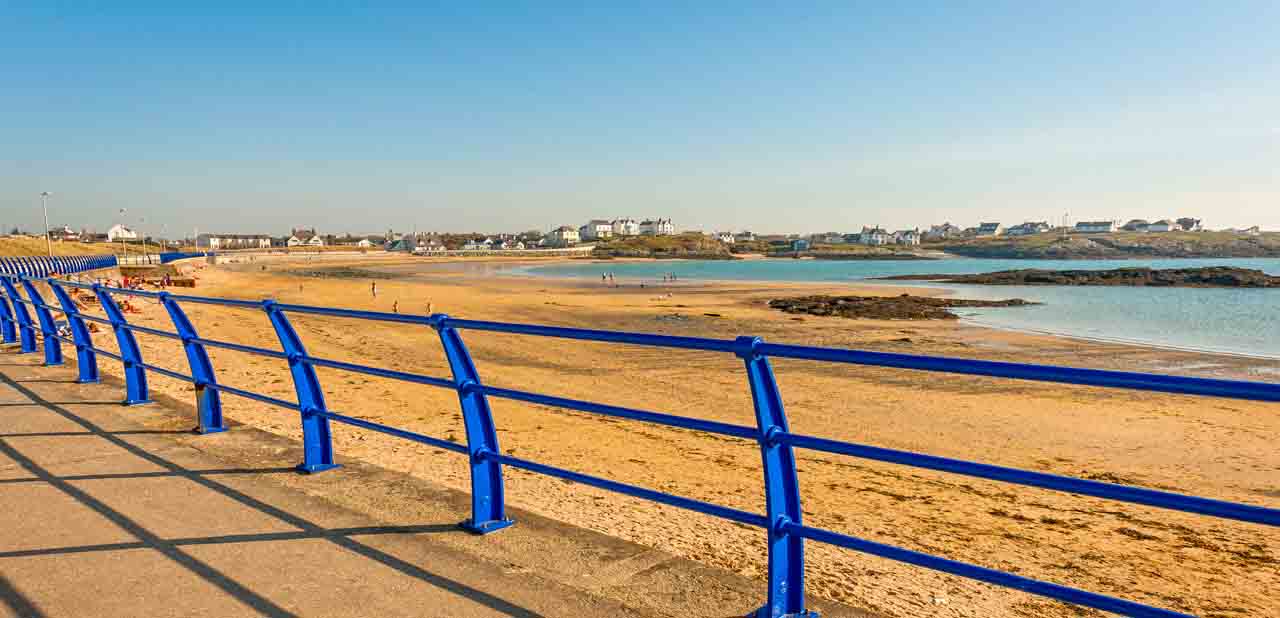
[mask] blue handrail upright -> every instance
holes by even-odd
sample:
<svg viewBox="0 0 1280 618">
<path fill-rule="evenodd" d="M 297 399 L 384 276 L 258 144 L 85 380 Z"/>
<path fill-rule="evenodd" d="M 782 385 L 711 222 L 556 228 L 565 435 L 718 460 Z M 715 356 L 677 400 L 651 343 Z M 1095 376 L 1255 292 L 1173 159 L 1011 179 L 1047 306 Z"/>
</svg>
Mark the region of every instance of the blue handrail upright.
<svg viewBox="0 0 1280 618">
<path fill-rule="evenodd" d="M 6 344 L 12 343 L 17 340 L 16 322 L 9 304 L 9 298 L 6 294 L 0 293 L 0 341 Z M 5 273 L 0 273 L 1 279 Z M 0 288 L 0 292 L 4 291 Z"/>
<path fill-rule="evenodd" d="M 315 473 L 340 467 L 335 461 L 329 419 L 319 414 L 327 412 L 323 391 L 313 364 L 308 361 L 304 345 L 284 312 L 271 299 L 262 303 L 287 358 L 298 401 L 303 433 L 304 462 L 297 469 L 309 473 Z"/>
<path fill-rule="evenodd" d="M 92 287 L 113 329 L 118 345 L 126 379 L 126 398 L 123 403 L 129 406 L 150 403 L 149 389 L 141 352 L 132 330 L 128 328 L 128 323 L 123 313 L 115 301 L 101 284 L 94 284 Z"/>
<path fill-rule="evenodd" d="M 209 387 L 217 385 L 215 372 L 204 345 L 199 342 L 197 331 L 184 311 L 170 293 L 161 291 L 160 296 L 162 304 L 168 312 L 182 343 L 191 372 L 195 389 L 197 402 L 197 433 L 206 434 L 226 431 L 222 411 L 221 399 L 218 389 Z"/>
<path fill-rule="evenodd" d="M 44 299 L 30 279 L 23 277 L 20 282 L 31 301 L 39 323 L 42 335 L 45 361 L 45 366 L 58 366 L 64 364 L 60 341 L 56 323 Z"/>
<path fill-rule="evenodd" d="M 780 441 L 777 437 L 790 432 L 781 395 L 769 359 L 757 351 L 763 340 L 757 337 L 742 336 L 735 340 L 735 354 L 744 361 L 759 433 L 757 438 L 761 449 L 766 503 L 768 558 L 767 603 L 755 613 L 757 618 L 817 618 L 817 614 L 806 610 L 804 588 L 805 566 L 803 538 L 790 532 L 789 524 L 802 524 L 802 513 L 795 457 L 791 446 Z"/>
<path fill-rule="evenodd" d="M 492 413 L 473 360 L 458 331 L 448 324 L 448 316 L 440 314 L 430 317 L 439 335 L 454 378 L 454 383 L 458 394 L 470 456 L 470 472 L 472 491 L 472 514 L 470 519 L 461 523 L 462 527 L 476 534 L 488 534 L 510 526 L 515 522 L 506 517 L 504 487 L 500 462 L 488 456 L 500 454 Z"/>
<path fill-rule="evenodd" d="M 48 283 L 63 310 L 71 330 L 73 342 L 77 354 L 78 382 L 83 383 L 95 383 L 100 381 L 100 376 L 97 360 L 97 355 L 94 349 L 91 334 L 79 312 L 75 302 L 62 285 L 55 279 L 49 279 Z"/>
<path fill-rule="evenodd" d="M 12 300 L 13 310 L 15 315 L 20 343 L 19 354 L 25 354 L 36 352 L 35 331 L 30 314 L 27 309 L 25 301 L 18 293 L 10 277 L 0 277 L 0 284 L 4 289 L 7 296 Z"/>
</svg>

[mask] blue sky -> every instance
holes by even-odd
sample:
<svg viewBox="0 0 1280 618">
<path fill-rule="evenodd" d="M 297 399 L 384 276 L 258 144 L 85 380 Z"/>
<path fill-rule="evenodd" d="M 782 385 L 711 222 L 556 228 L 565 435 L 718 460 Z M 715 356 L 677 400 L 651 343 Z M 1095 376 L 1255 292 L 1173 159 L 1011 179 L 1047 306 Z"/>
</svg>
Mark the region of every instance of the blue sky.
<svg viewBox="0 0 1280 618">
<path fill-rule="evenodd" d="M 1273 2 L 855 2 L 437 3 L 223 2 L 213 3 L 133 2 L 0 2 L 0 225 L 38 227 L 38 192 L 52 190 L 51 223 L 106 228 L 122 207 L 151 229 L 282 233 L 294 224 L 328 231 L 541 229 L 595 218 L 672 216 L 681 228 L 804 232 L 955 222 L 1202 216 L 1211 227 L 1259 225 L 1280 230 L 1280 4 Z"/>
</svg>

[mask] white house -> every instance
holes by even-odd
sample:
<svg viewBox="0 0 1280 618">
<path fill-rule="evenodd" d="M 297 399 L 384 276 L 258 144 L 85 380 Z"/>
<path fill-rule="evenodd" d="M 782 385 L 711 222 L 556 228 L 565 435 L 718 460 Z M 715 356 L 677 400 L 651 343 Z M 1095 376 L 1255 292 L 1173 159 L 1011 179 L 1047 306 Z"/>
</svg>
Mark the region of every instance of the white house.
<svg viewBox="0 0 1280 618">
<path fill-rule="evenodd" d="M 442 254 L 447 250 L 445 246 L 436 239 L 432 239 L 419 244 L 413 249 L 413 253 L 420 255 Z"/>
<path fill-rule="evenodd" d="M 1050 225 L 1046 222 L 1026 222 L 1006 229 L 1005 234 L 1011 236 L 1019 236 L 1040 234 L 1045 233 L 1051 230 Z"/>
<path fill-rule="evenodd" d="M 1132 219 L 1118 229 L 1133 232 L 1148 232 L 1151 224 L 1146 219 Z"/>
<path fill-rule="evenodd" d="M 864 245 L 877 246 L 885 245 L 889 243 L 891 238 L 888 232 L 878 227 L 872 228 L 864 227 L 859 237 L 859 243 Z"/>
<path fill-rule="evenodd" d="M 245 249 L 265 249 L 271 247 L 271 239 L 269 235 L 221 234 L 201 234 L 197 239 L 197 246 L 202 246 L 212 250 Z"/>
<path fill-rule="evenodd" d="M 997 236 L 1002 234 L 1004 230 L 1000 223 L 995 223 L 981 222 L 978 227 L 976 235 L 980 237 L 991 236 Z"/>
<path fill-rule="evenodd" d="M 924 234 L 925 238 L 929 240 L 934 241 L 960 237 L 964 233 L 961 228 L 948 222 L 941 225 L 935 225 L 931 226 L 930 230 Z"/>
<path fill-rule="evenodd" d="M 892 236 L 894 243 L 901 245 L 914 246 L 921 244 L 922 235 L 918 229 L 911 229 L 909 230 L 903 230 L 895 232 Z"/>
<path fill-rule="evenodd" d="M 1181 231 L 1182 228 L 1176 223 L 1167 219 L 1160 220 L 1147 226 L 1147 231 L 1157 233 L 1176 231 Z"/>
<path fill-rule="evenodd" d="M 609 238 L 614 234 L 614 228 L 612 222 L 604 220 L 592 220 L 578 229 L 580 240 L 595 240 Z"/>
<path fill-rule="evenodd" d="M 462 249 L 471 251 L 482 250 L 491 250 L 493 247 L 493 240 L 489 238 L 485 238 L 483 239 L 472 239 L 468 241 L 463 245 Z"/>
<path fill-rule="evenodd" d="M 1074 231 L 1078 233 L 1110 233 L 1116 231 L 1116 225 L 1114 221 L 1100 221 L 1088 222 L 1082 221 L 1075 224 Z"/>
<path fill-rule="evenodd" d="M 756 238 L 755 234 L 749 231 L 743 231 L 734 235 L 734 242 L 754 242 Z"/>
<path fill-rule="evenodd" d="M 552 246 L 557 246 L 562 247 L 574 245 L 578 243 L 580 238 L 577 230 L 569 226 L 562 226 L 552 231 L 548 236 L 549 239 L 548 244 Z"/>
<path fill-rule="evenodd" d="M 1196 232 L 1203 231 L 1202 220 L 1188 217 L 1188 218 L 1178 218 L 1175 223 L 1179 225 L 1181 230 L 1191 232 Z"/>
<path fill-rule="evenodd" d="M 735 238 L 734 234 L 727 232 L 720 232 L 713 234 L 713 237 L 720 242 L 727 244 L 732 244 L 735 242 Z"/>
<path fill-rule="evenodd" d="M 633 219 L 627 218 L 615 220 L 611 222 L 611 231 L 613 236 L 635 236 L 640 234 L 640 224 Z"/>
<path fill-rule="evenodd" d="M 655 236 L 662 235 L 671 235 L 675 232 L 673 224 L 670 219 L 660 219 L 654 220 L 646 220 L 641 222 L 639 228 L 640 235 L 651 235 Z"/>
<path fill-rule="evenodd" d="M 109 229 L 107 233 L 107 237 L 109 241 L 114 241 L 122 239 L 127 240 L 135 240 L 139 238 L 138 233 L 122 224 L 116 224 Z"/>
<path fill-rule="evenodd" d="M 360 248 L 370 248 L 374 245 L 369 239 L 365 238 L 360 240 L 356 245 Z"/>
</svg>

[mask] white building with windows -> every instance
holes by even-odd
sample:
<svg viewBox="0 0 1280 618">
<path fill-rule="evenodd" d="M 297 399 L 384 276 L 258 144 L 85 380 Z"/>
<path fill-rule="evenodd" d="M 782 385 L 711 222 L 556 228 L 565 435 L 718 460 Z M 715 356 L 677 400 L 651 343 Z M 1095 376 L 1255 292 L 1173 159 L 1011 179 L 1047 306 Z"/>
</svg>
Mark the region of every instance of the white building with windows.
<svg viewBox="0 0 1280 618">
<path fill-rule="evenodd" d="M 548 244 L 552 246 L 565 247 L 575 245 L 579 242 L 580 237 L 578 232 L 575 228 L 568 226 L 562 226 L 552 231 L 548 236 L 549 239 Z"/>
<path fill-rule="evenodd" d="M 885 230 L 878 227 L 872 228 L 868 227 L 864 227 L 859 237 L 859 243 L 864 245 L 875 246 L 880 246 L 888 244 L 891 240 L 890 234 Z"/>
<path fill-rule="evenodd" d="M 735 240 L 734 234 L 727 232 L 714 233 L 713 237 L 717 240 L 723 243 L 728 244 L 734 244 Z"/>
<path fill-rule="evenodd" d="M 898 231 L 893 233 L 892 237 L 894 244 L 909 246 L 916 246 L 921 244 L 922 235 L 919 229 L 911 229 Z"/>
<path fill-rule="evenodd" d="M 1075 224 L 1074 231 L 1078 233 L 1111 233 L 1116 231 L 1116 225 L 1115 221 L 1082 221 Z M 1159 224 L 1159 223 L 1148 225 L 1148 231 L 1157 231 L 1153 228 Z"/>
<path fill-rule="evenodd" d="M 640 234 L 640 227 L 639 223 L 632 219 L 628 218 L 616 219 L 611 222 L 611 227 L 612 235 L 621 237 L 632 236 L 636 236 Z"/>
<path fill-rule="evenodd" d="M 1003 226 L 999 223 L 984 222 L 979 224 L 976 235 L 980 237 L 1001 235 L 1004 231 Z"/>
<path fill-rule="evenodd" d="M 270 235 L 246 234 L 201 234 L 197 239 L 197 247 L 213 250 L 248 249 L 266 249 L 271 247 L 271 239 Z"/>
<path fill-rule="evenodd" d="M 119 240 L 135 240 L 139 238 L 139 236 L 137 232 L 121 224 L 116 224 L 109 229 L 107 233 L 108 240 L 113 242 Z"/>
<path fill-rule="evenodd" d="M 584 241 L 606 239 L 614 235 L 614 228 L 612 222 L 604 220 L 592 220 L 580 227 L 578 231 L 580 239 Z"/>
<path fill-rule="evenodd" d="M 654 220 L 646 220 L 641 222 L 639 228 L 640 235 L 649 235 L 654 236 L 667 235 L 671 235 L 675 233 L 674 226 L 670 219 L 660 219 Z"/>
</svg>

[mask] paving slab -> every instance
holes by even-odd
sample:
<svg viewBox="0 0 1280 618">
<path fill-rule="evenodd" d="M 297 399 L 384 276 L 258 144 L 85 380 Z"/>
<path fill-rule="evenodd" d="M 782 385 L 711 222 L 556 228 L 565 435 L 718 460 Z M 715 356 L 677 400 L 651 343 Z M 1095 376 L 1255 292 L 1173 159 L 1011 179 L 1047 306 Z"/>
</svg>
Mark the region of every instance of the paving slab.
<svg viewBox="0 0 1280 618">
<path fill-rule="evenodd" d="M 0 355 L 0 505 L 0 618 L 179 616 L 457 617 L 573 617 L 743 616 L 758 606 L 764 595 L 763 583 L 513 508 L 518 525 L 493 535 L 474 536 L 456 526 L 469 513 L 468 495 L 357 460 L 343 460 L 341 469 L 316 475 L 297 474 L 300 443 L 234 423 L 227 433 L 203 436 L 190 433 L 194 411 L 189 404 L 159 396 L 155 404 L 127 408 L 117 403 L 123 385 L 107 376 L 102 384 L 76 384 L 72 367 L 41 368 L 39 355 L 16 355 L 4 348 Z M 824 618 L 871 616 L 855 609 L 815 600 Z"/>
</svg>

